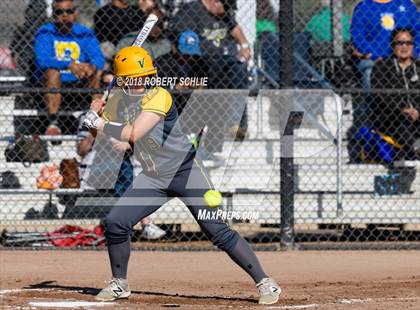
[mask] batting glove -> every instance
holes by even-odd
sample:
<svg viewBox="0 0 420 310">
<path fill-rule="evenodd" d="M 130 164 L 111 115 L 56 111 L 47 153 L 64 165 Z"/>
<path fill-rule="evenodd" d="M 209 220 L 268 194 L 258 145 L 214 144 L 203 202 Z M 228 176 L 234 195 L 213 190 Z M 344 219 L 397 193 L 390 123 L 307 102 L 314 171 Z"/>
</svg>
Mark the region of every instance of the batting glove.
<svg viewBox="0 0 420 310">
<path fill-rule="evenodd" d="M 88 128 L 91 129 L 98 129 L 99 126 L 102 121 L 103 121 L 96 112 L 90 110 L 90 111 L 87 112 L 83 121 L 83 125 Z"/>
</svg>

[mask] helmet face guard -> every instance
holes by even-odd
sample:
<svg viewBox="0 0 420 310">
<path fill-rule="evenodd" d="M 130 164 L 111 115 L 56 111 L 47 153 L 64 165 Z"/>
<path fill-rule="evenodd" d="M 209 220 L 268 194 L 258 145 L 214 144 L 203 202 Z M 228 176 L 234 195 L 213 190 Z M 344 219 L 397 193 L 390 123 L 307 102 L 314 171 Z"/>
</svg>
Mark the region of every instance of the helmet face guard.
<svg viewBox="0 0 420 310">
<path fill-rule="evenodd" d="M 126 96 L 141 97 L 142 97 L 147 93 L 145 92 L 133 92 L 129 86 L 125 86 L 127 87 L 123 87 L 122 90 Z"/>
</svg>

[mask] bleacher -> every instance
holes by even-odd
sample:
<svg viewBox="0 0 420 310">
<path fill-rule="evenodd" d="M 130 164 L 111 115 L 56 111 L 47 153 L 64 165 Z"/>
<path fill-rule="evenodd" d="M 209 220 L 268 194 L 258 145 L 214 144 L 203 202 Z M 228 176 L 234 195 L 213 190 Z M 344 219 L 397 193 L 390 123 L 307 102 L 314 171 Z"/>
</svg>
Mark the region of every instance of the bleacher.
<svg viewBox="0 0 420 310">
<path fill-rule="evenodd" d="M 295 154 L 296 175 L 295 180 L 295 222 L 309 224 L 374 224 L 379 223 L 410 224 L 420 224 L 420 209 L 418 201 L 420 197 L 420 177 L 415 180 L 410 193 L 396 196 L 377 196 L 374 191 L 374 176 L 385 175 L 388 171 L 384 166 L 377 164 L 364 165 L 350 164 L 344 134 L 352 124 L 352 112 L 349 103 L 343 115 L 342 129 L 343 137 L 341 164 L 337 162 L 337 147 L 320 134 L 318 130 L 305 128 L 296 131 Z M 226 167 L 211 169 L 210 174 L 217 188 L 225 194 L 225 208 L 231 210 L 258 211 L 260 216 L 257 224 L 278 224 L 280 220 L 280 191 L 279 129 L 271 126 L 270 100 L 266 97 L 260 98 L 250 97 L 248 109 L 249 127 L 250 138 L 243 142 L 225 143 L 224 156 L 228 158 Z M 63 193 L 80 194 L 81 190 L 60 190 L 53 191 L 37 190 L 35 179 L 44 163 L 24 167 L 21 163 L 5 162 L 4 151 L 8 144 L 7 137 L 12 136 L 17 132 L 24 134 L 42 134 L 45 130 L 45 115 L 39 117 L 39 109 L 42 105 L 42 98 L 38 101 L 32 96 L 18 96 L 0 97 L 0 139 L 0 171 L 11 170 L 17 175 L 22 186 L 20 190 L 8 190 L 0 189 L 2 206 L 0 210 L 0 219 L 2 226 L 11 230 L 32 224 L 32 220 L 23 220 L 31 208 L 41 211 L 49 201 L 58 206 L 58 218 L 62 217 L 66 207 L 60 198 Z M 65 139 L 61 145 L 54 145 L 49 142 L 48 147 L 51 162 L 59 164 L 62 159 L 75 157 L 79 159 L 76 153 L 75 121 L 82 111 L 73 107 L 60 113 L 64 119 L 69 119 Z M 177 200 L 173 200 L 154 214 L 154 222 L 164 224 L 189 224 L 195 223 L 188 210 Z M 295 80 L 309 82 L 314 70 L 310 68 L 309 39 L 306 34 L 296 34 L 294 40 L 301 58 L 295 59 Z M 336 129 L 336 111 L 333 97 L 326 97 L 320 110 L 327 123 L 326 127 L 334 133 Z M 89 225 L 99 220 L 66 220 L 55 220 L 52 226 L 59 226 L 65 223 L 81 223 Z M 280 63 L 271 63 L 259 66 L 265 69 L 269 75 L 276 77 Z M 339 206 L 337 174 L 338 166 L 342 167 L 342 202 Z M 280 58 L 276 44 L 267 53 L 276 59 Z M 35 228 L 42 227 L 42 219 L 38 219 L 33 224 Z M 304 157 L 308 149 L 312 149 L 316 156 Z M 269 40 L 272 44 L 278 35 L 268 35 Z M 418 170 L 420 162 L 411 162 Z M 93 198 L 86 208 L 90 207 L 97 199 Z M 321 88 L 321 83 L 309 83 Z M 297 70 L 303 66 L 304 70 Z"/>
<path fill-rule="evenodd" d="M 349 160 L 344 139 L 342 150 L 342 213 L 337 208 L 337 148 L 314 129 L 304 128 L 296 131 L 295 148 L 296 183 L 295 188 L 295 222 L 309 224 L 420 224 L 420 177 L 414 181 L 410 193 L 396 196 L 378 196 L 374 194 L 374 176 L 387 174 L 387 168 L 376 164 L 346 164 Z M 250 138 L 245 141 L 225 143 L 224 154 L 227 159 L 227 166 L 209 171 L 216 187 L 226 195 L 225 206 L 228 210 L 259 211 L 259 219 L 255 224 L 278 224 L 280 216 L 279 130 L 270 127 L 270 102 L 268 98 L 250 97 L 248 109 Z M 30 208 L 40 210 L 50 201 L 58 206 L 58 215 L 60 219 L 65 209 L 57 195 L 63 190 L 49 191 L 36 189 L 36 179 L 43 163 L 25 167 L 20 163 L 5 162 L 4 151 L 8 143 L 4 138 L 0 143 L 0 171 L 11 170 L 17 175 L 22 186 L 19 190 L 0 190 L 1 196 L 0 220 L 2 228 L 6 227 L 10 230 L 31 226 L 32 220 L 24 220 L 25 215 Z M 24 109 L 16 109 L 14 96 L 0 98 L 1 111 L 0 116 L 0 129 L 3 138 L 15 135 L 15 119 L 25 114 L 36 114 L 36 110 Z M 195 222 L 187 209 L 176 198 L 163 207 L 154 214 L 154 221 L 159 224 L 190 224 Z M 48 145 L 51 162 L 59 164 L 62 159 L 77 157 L 74 136 L 65 136 L 66 138 L 61 145 Z M 329 129 L 335 133 L 336 121 L 334 97 L 328 96 L 324 99 L 324 118 Z M 66 220 L 54 220 L 52 228 L 68 223 L 91 224 L 99 220 Z M 343 115 L 342 132 L 346 132 L 352 122 L 350 110 L 346 110 Z M 316 151 L 316 156 L 302 157 L 309 148 Z M 413 165 L 419 170 L 420 162 L 409 162 Z M 37 226 L 41 226 L 43 220 L 36 220 Z M 69 192 L 79 192 L 82 190 L 64 190 Z"/>
</svg>

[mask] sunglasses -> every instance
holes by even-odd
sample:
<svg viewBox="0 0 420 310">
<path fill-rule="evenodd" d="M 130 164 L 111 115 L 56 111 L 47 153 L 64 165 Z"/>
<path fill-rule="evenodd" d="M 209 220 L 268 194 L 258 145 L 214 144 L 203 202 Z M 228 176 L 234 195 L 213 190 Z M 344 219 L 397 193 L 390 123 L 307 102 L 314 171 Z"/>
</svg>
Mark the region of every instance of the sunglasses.
<svg viewBox="0 0 420 310">
<path fill-rule="evenodd" d="M 401 46 L 405 45 L 410 46 L 414 45 L 413 41 L 396 41 L 395 40 L 394 45 L 399 46 Z"/>
<path fill-rule="evenodd" d="M 72 9 L 55 9 L 54 11 L 54 15 L 59 16 L 63 15 L 65 13 L 69 15 L 74 14 L 76 10 L 75 8 L 70 8 Z"/>
</svg>

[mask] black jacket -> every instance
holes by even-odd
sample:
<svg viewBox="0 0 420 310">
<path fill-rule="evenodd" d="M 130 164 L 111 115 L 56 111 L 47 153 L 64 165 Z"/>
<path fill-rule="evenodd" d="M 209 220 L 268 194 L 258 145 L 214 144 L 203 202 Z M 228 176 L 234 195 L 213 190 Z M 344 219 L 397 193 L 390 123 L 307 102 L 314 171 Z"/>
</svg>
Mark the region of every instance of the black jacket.
<svg viewBox="0 0 420 310">
<path fill-rule="evenodd" d="M 94 29 L 98 39 L 100 42 L 109 41 L 116 46 L 121 39 L 130 32 L 139 31 L 147 17 L 140 9 L 138 6 L 130 6 L 125 9 L 121 9 L 116 7 L 111 4 L 108 4 L 97 10 L 94 16 Z"/>
<path fill-rule="evenodd" d="M 376 129 L 392 136 L 396 133 L 400 132 L 400 128 L 406 122 L 407 118 L 402 112 L 403 109 L 411 107 L 420 111 L 420 94 L 409 94 L 406 90 L 420 90 L 420 62 L 416 61 L 410 66 L 404 70 L 401 69 L 393 56 L 384 60 L 377 62 L 373 68 L 371 79 L 371 85 L 372 89 L 385 89 L 387 90 L 394 89 L 399 91 L 395 94 L 386 94 L 374 93 L 371 97 L 370 105 L 371 109 L 370 117 L 373 124 Z"/>
</svg>

